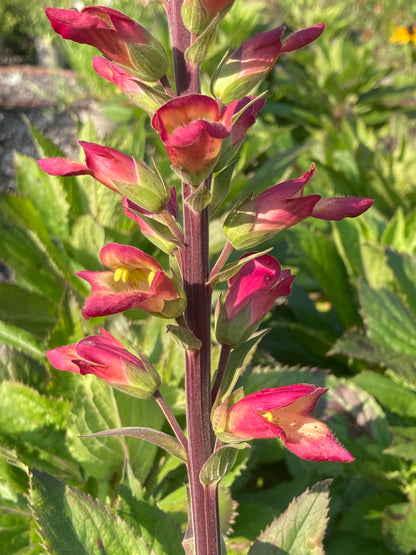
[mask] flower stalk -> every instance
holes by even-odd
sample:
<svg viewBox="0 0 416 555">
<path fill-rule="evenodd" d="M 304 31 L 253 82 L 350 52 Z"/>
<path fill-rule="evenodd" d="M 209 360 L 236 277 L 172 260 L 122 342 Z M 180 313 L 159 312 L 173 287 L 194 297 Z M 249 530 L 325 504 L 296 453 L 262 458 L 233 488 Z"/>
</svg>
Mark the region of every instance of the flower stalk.
<svg viewBox="0 0 416 555">
<path fill-rule="evenodd" d="M 201 350 L 187 350 L 185 356 L 185 376 L 188 442 L 188 470 L 195 551 L 196 555 L 213 555 L 221 553 L 221 545 L 217 491 L 203 486 L 199 477 L 202 467 L 213 451 L 214 437 L 210 418 L 211 411 L 211 287 L 206 285 L 209 273 L 209 244 L 208 233 L 209 229 L 208 208 L 196 213 L 185 203 L 194 191 L 188 183 L 182 183 L 184 231 L 184 246 L 181 250 L 182 274 L 187 304 L 185 316 L 187 327 L 201 342 Z M 192 35 L 185 27 L 181 16 L 182 0 L 169 0 L 166 6 L 173 54 L 176 88 L 177 95 L 200 93 L 199 69 L 197 64 L 188 64 L 185 59 L 185 53 L 192 41 Z"/>
<path fill-rule="evenodd" d="M 68 39 L 97 47 L 106 56 L 93 58 L 95 72 L 118 86 L 135 104 L 147 112 L 167 151 L 173 170 L 182 182 L 182 214 L 175 187 L 168 187 L 159 170 L 114 149 L 80 141 L 85 154 L 85 163 L 56 157 L 39 161 L 40 167 L 50 175 L 68 176 L 89 175 L 121 197 L 125 215 L 136 222 L 144 236 L 170 257 L 171 268 L 165 270 L 159 262 L 135 246 L 110 243 L 102 247 L 99 255 L 105 271 L 82 270 L 76 274 L 92 286 L 82 314 L 86 319 L 107 316 L 135 309 L 157 317 L 176 321 L 176 326 L 168 324 L 166 329 L 185 351 L 186 435 L 160 391 L 161 375 L 141 353 L 134 354 L 104 329 L 100 336 L 90 336 L 70 345 L 49 350 L 48 358 L 55 368 L 83 375 L 90 374 L 127 394 L 157 401 L 175 436 L 146 428 L 119 428 L 94 435 L 131 435 L 155 443 L 187 464 L 189 483 L 189 521 L 183 544 L 187 555 L 222 555 L 217 484 L 235 463 L 237 450 L 246 447 L 245 439 L 279 438 L 287 449 L 304 460 L 350 462 L 355 458 L 339 444 L 329 428 L 312 414 L 318 400 L 327 390 L 307 383 L 267 389 L 244 396 L 243 387 L 233 391 L 245 355 L 265 331 L 257 331 L 278 298 L 289 296 L 294 276 L 267 252 L 245 252 L 239 260 L 226 264 L 234 249 L 247 250 L 309 217 L 333 221 L 360 215 L 370 207 L 373 200 L 350 197 L 325 199 L 318 195 L 304 195 L 304 187 L 313 176 L 314 166 L 302 176 L 273 186 L 256 197 L 250 195 L 236 203 L 224 222 L 225 246 L 210 272 L 209 249 L 209 217 L 227 197 L 240 146 L 266 100 L 252 93 L 272 69 L 279 55 L 307 45 L 324 31 L 322 23 L 297 32 L 283 41 L 284 27 L 253 36 L 219 66 L 210 87 L 216 98 L 201 94 L 199 66 L 217 25 L 233 4 L 233 0 L 166 0 L 176 92 L 167 78 L 168 58 L 160 43 L 143 26 L 110 8 L 88 7 L 81 11 L 51 9 L 46 12 L 55 30 Z M 219 297 L 215 314 L 215 337 L 222 350 L 213 385 L 211 376 L 212 292 L 216 283 L 227 281 L 227 291 Z"/>
</svg>

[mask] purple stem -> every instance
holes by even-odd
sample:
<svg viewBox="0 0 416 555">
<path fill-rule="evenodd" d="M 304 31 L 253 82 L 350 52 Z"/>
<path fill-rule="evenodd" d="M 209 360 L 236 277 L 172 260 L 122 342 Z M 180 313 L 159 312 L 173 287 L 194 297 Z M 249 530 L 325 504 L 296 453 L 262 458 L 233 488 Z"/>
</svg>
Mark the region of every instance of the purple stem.
<svg viewBox="0 0 416 555">
<path fill-rule="evenodd" d="M 183 432 L 183 431 L 171 410 L 165 399 L 158 389 L 154 395 L 155 400 L 156 400 L 169 423 L 176 437 L 181 444 L 187 453 L 188 447 L 188 442 L 186 437 Z"/>
<path fill-rule="evenodd" d="M 203 466 L 213 451 L 214 439 L 211 423 L 211 364 L 210 357 L 211 327 L 211 288 L 206 285 L 209 269 L 208 246 L 208 210 L 196 213 L 184 206 L 184 231 L 186 247 L 183 251 L 184 266 L 183 271 L 184 286 L 187 297 L 187 309 L 185 315 L 188 327 L 201 342 L 202 346 L 199 351 L 186 351 L 186 373 L 185 377 L 187 405 L 188 449 L 188 469 L 191 497 L 195 546 L 197 555 L 220 555 L 220 535 L 219 531 L 217 495 L 213 493 L 212 488 L 207 489 L 200 482 L 199 475 Z M 191 186 L 184 184 L 184 201 L 192 192 Z"/>
<path fill-rule="evenodd" d="M 211 419 L 211 287 L 206 284 L 209 272 L 208 211 L 194 212 L 186 205 L 186 200 L 193 192 L 191 185 L 183 183 L 184 246 L 180 250 L 180 258 L 182 265 L 182 274 L 187 301 L 185 316 L 187 327 L 203 343 L 200 350 L 187 350 L 185 355 L 186 367 L 185 375 L 188 441 L 188 470 L 194 542 L 196 555 L 220 555 L 221 549 L 217 492 L 216 486 L 203 487 L 199 478 L 202 467 L 213 452 L 214 442 Z M 199 66 L 188 64 L 185 59 L 185 52 L 192 42 L 191 33 L 185 28 L 181 16 L 182 0 L 168 0 L 166 4 L 174 64 L 176 88 L 177 95 L 200 93 Z"/>
</svg>

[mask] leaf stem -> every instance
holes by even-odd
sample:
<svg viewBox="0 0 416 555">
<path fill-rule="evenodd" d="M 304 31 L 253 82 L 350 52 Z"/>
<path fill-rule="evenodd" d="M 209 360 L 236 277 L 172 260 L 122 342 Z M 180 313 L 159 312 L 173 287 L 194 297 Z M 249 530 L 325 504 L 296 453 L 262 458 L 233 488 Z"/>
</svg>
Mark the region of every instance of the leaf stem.
<svg viewBox="0 0 416 555">
<path fill-rule="evenodd" d="M 227 241 L 223 248 L 223 249 L 209 276 L 209 280 L 210 280 L 218 274 L 226 263 L 234 248 L 231 242 Z"/>
<path fill-rule="evenodd" d="M 176 437 L 181 444 L 187 453 L 188 451 L 188 441 L 183 431 L 162 394 L 157 390 L 154 395 L 155 400 L 156 400 L 169 423 Z"/>
</svg>

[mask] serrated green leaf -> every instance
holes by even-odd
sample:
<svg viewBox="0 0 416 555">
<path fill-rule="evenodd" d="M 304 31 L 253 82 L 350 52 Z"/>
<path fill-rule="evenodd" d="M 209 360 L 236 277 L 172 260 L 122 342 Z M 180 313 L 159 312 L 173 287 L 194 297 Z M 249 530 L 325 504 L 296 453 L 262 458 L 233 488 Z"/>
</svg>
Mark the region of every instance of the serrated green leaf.
<svg viewBox="0 0 416 555">
<path fill-rule="evenodd" d="M 184 362 L 183 351 L 166 333 L 166 322 L 159 318 L 150 317 L 145 319 L 141 324 L 136 325 L 129 330 L 124 327 L 120 336 L 124 337 L 133 345 L 140 345 L 140 351 L 145 354 L 148 359 L 158 370 L 161 376 L 162 384 L 176 385 L 183 380 L 184 372 Z"/>
<path fill-rule="evenodd" d="M 121 207 L 121 195 L 108 188 L 90 176 L 85 176 L 79 176 L 78 179 L 82 193 L 85 194 L 88 204 L 88 212 L 98 223 L 104 227 L 117 227 L 117 223 L 124 214 Z"/>
<path fill-rule="evenodd" d="M 416 429 L 411 426 L 391 426 L 390 428 L 393 438 L 392 444 L 388 448 L 384 450 L 384 453 L 408 460 L 416 460 Z"/>
<path fill-rule="evenodd" d="M 48 260 L 48 255 L 39 245 L 31 235 L 29 231 L 7 221 L 0 224 L 2 239 L 0 246 L 0 258 L 21 278 L 28 284 L 29 288 L 47 296 L 51 300 L 58 303 L 62 295 L 63 284 L 62 280 L 58 277 L 55 270 L 50 264 Z"/>
<path fill-rule="evenodd" d="M 399 290 L 403 297 L 405 303 L 414 320 L 416 321 L 416 257 L 409 254 L 401 253 L 391 250 L 387 250 L 387 257 L 389 265 L 392 268 Z"/>
<path fill-rule="evenodd" d="M 329 375 L 326 381 L 326 386 L 330 389 L 327 393 L 327 406 L 325 410 L 325 418 L 327 418 L 331 428 L 335 433 L 336 437 L 348 437 L 351 433 L 351 422 L 354 421 L 359 434 L 364 435 L 371 440 L 377 443 L 381 448 L 390 444 L 391 440 L 391 435 L 388 429 L 386 416 L 383 410 L 380 406 L 370 394 L 349 381 Z M 343 421 L 344 427 L 343 431 L 338 429 Z M 354 448 L 354 442 L 351 442 L 351 447 Z"/>
<path fill-rule="evenodd" d="M 5 322 L 0 321 L 0 339 L 6 344 L 21 350 L 34 357 L 44 359 L 45 353 L 45 349 L 43 341 L 42 341 L 29 332 Z"/>
<path fill-rule="evenodd" d="M 231 489 L 223 484 L 221 482 L 218 487 L 218 494 L 219 510 L 220 524 L 221 536 L 226 538 L 232 533 L 235 520 L 237 515 L 237 511 L 238 503 L 233 499 Z"/>
<path fill-rule="evenodd" d="M 3 344 L 0 348 L 0 380 L 7 380 L 25 383 L 27 385 L 35 387 L 39 390 L 46 390 L 50 376 L 46 369 L 45 365 L 21 351 Z"/>
<path fill-rule="evenodd" d="M 352 378 L 352 382 L 368 392 L 381 404 L 393 412 L 404 417 L 416 418 L 416 393 L 408 390 L 402 386 L 395 383 L 387 377 L 367 370 Z"/>
<path fill-rule="evenodd" d="M 416 321 L 414 321 L 398 295 L 386 289 L 375 290 L 368 286 L 366 283 L 362 282 L 359 291 L 360 299 L 363 312 L 363 318 L 367 328 L 368 337 L 376 344 L 382 346 L 383 349 L 413 357 L 416 365 Z"/>
<path fill-rule="evenodd" d="M 2 443 L 17 451 L 22 462 L 66 476 L 74 476 L 74 469 L 70 466 L 72 462 L 65 443 L 66 420 L 70 404 L 64 400 L 42 396 L 35 390 L 23 384 L 5 381 L 0 384 L 0 434 Z"/>
<path fill-rule="evenodd" d="M 74 177 L 68 177 L 62 178 L 56 177 L 60 180 L 65 191 L 69 206 L 71 215 L 74 217 L 81 215 L 86 209 L 86 205 L 85 196 L 79 186 L 77 179 Z M 47 138 L 35 127 L 27 120 L 27 124 L 32 136 L 42 158 L 57 157 L 67 158 L 65 154 L 60 148 Z"/>
<path fill-rule="evenodd" d="M 28 516 L 10 513 L 3 511 L 0 515 L 0 528 L 1 532 L 0 537 L 0 552 L 6 554 L 15 554 L 22 553 L 29 544 L 29 537 L 30 521 Z"/>
<path fill-rule="evenodd" d="M 340 354 L 378 364 L 391 368 L 411 382 L 416 383 L 415 365 L 416 365 L 415 357 L 404 353 L 389 349 L 389 345 L 378 345 L 363 333 L 353 330 L 347 332 L 336 342 L 328 353 L 328 355 Z"/>
<path fill-rule="evenodd" d="M 317 484 L 292 501 L 286 511 L 271 523 L 250 548 L 248 555 L 284 554 L 297 555 L 324 555 L 323 540 L 328 520 L 327 516 L 329 503 L 329 487 L 332 480 L 325 480 Z M 278 548 L 273 551 L 273 547 Z"/>
<path fill-rule="evenodd" d="M 32 201 L 36 209 L 53 237 L 62 239 L 68 237 L 68 217 L 69 205 L 66 198 L 66 193 L 60 180 L 48 175 L 41 170 L 36 161 L 29 157 L 20 154 L 16 154 L 16 186 L 18 191 L 28 196 Z"/>
<path fill-rule="evenodd" d="M 333 304 L 335 310 L 342 324 L 347 328 L 360 324 L 360 317 L 354 306 L 354 295 L 349 283 L 349 278 L 344 264 L 332 240 L 326 235 L 317 231 L 312 232 L 307 227 L 297 226 L 288 233 L 289 239 L 303 266 L 304 265 L 318 282 L 322 290 Z"/>
<path fill-rule="evenodd" d="M 17 327 L 20 327 L 32 333 L 37 337 L 42 338 L 46 337 L 57 321 L 56 308 L 49 302 L 48 298 L 22 288 L 14 284 L 0 283 L 0 319 Z"/>
<path fill-rule="evenodd" d="M 203 466 L 200 473 L 200 481 L 205 486 L 216 484 L 232 469 L 237 457 L 239 450 L 250 447 L 249 443 L 239 443 L 237 444 L 222 446 L 210 456 Z"/>
<path fill-rule="evenodd" d="M 75 402 L 72 408 L 68 423 L 67 443 L 72 454 L 86 469 L 91 476 L 103 480 L 108 479 L 117 471 L 121 473 L 125 455 L 123 449 L 123 438 L 118 437 L 98 438 L 84 438 L 78 437 L 89 435 L 103 429 L 117 428 L 120 424 L 118 411 L 113 390 L 104 382 L 93 376 L 79 376 L 74 393 Z"/>
<path fill-rule="evenodd" d="M 121 517 L 136 530 L 138 535 L 144 538 L 155 554 L 177 555 L 182 552 L 182 543 L 183 535 L 178 525 L 170 516 L 159 509 L 154 499 L 145 490 L 128 468 L 126 480 L 120 485 L 119 490 L 120 502 L 118 508 L 118 512 Z"/>
<path fill-rule="evenodd" d="M 48 552 L 54 555 L 68 555 L 72 554 L 83 555 L 100 555 L 104 553 L 117 553 L 117 555 L 151 555 L 151 549 L 144 539 L 136 536 L 128 524 L 97 501 L 76 489 L 65 485 L 46 473 L 32 470 L 29 499 L 32 510 L 39 527 L 39 532 L 47 546 Z"/>
<path fill-rule="evenodd" d="M 4 226 L 8 225 L 14 230 L 17 225 L 24 229 L 26 236 L 29 235 L 28 230 L 30 230 L 43 246 L 47 255 L 50 259 L 66 278 L 74 283 L 73 275 L 73 271 L 66 253 L 63 249 L 58 239 L 52 240 L 49 231 L 42 218 L 36 209 L 31 199 L 12 193 L 0 193 L 0 203 L 2 211 L 4 214 Z M 20 256 L 19 264 L 26 263 Z M 8 256 L 7 263 L 11 265 L 10 260 L 14 260 Z M 44 266 L 40 265 L 38 270 Z M 8 251 L 12 250 L 9 246 Z M 45 252 L 43 256 L 45 260 Z"/>
<path fill-rule="evenodd" d="M 99 258 L 99 253 L 105 242 L 105 232 L 103 226 L 98 223 L 89 213 L 78 218 L 72 229 L 71 240 L 66 246 L 67 250 L 73 259 L 83 268 L 93 271 L 101 270 L 102 268 Z"/>
<path fill-rule="evenodd" d="M 394 553 L 403 554 L 410 554 L 415 552 L 416 548 L 416 505 L 411 503 L 402 503 L 391 505 L 385 508 L 382 521 L 382 530 L 385 542 L 392 549 Z"/>
</svg>

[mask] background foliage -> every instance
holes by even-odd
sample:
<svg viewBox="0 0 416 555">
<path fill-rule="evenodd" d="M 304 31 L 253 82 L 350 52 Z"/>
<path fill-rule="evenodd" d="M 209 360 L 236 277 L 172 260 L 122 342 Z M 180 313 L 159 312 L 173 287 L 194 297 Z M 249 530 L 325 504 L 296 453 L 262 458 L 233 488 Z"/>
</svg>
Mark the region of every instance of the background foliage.
<svg viewBox="0 0 416 555">
<path fill-rule="evenodd" d="M 212 226 L 212 260 L 222 247 L 221 220 L 239 194 L 261 191 L 286 178 L 303 174 L 314 160 L 318 170 L 308 190 L 327 196 L 352 195 L 376 198 L 374 207 L 361 218 L 335 223 L 313 220 L 282 233 L 273 245 L 278 260 L 298 273 L 289 302 L 275 308 L 266 324 L 271 329 L 251 358 L 241 379 L 247 392 L 299 382 L 314 383 L 331 388 L 319 408 L 322 417 L 357 460 L 349 465 L 304 462 L 287 452 L 275 440 L 254 442 L 249 450 L 240 451 L 235 469 L 221 483 L 222 526 L 231 555 L 272 553 L 270 543 L 280 537 L 280 553 L 346 555 L 358 550 L 362 555 L 405 554 L 416 551 L 416 119 L 415 44 L 400 45 L 387 42 L 395 26 L 416 23 L 416 9 L 407 1 L 282 0 L 271 5 L 266 0 L 238 1 L 222 24 L 204 69 L 211 74 L 224 52 L 256 32 L 284 23 L 289 31 L 320 22 L 328 24 L 323 36 L 307 48 L 280 59 L 264 86 L 268 100 L 236 166 L 230 191 Z M 90 376 L 83 378 L 56 371 L 47 364 L 44 350 L 75 341 L 98 330 L 103 320 L 83 321 L 80 312 L 87 290 L 74 271 L 99 268 L 98 249 L 107 241 L 132 243 L 153 255 L 157 252 L 122 214 L 118 197 L 88 177 L 59 179 L 42 174 L 35 161 L 18 154 L 16 192 L 0 193 L 0 258 L 12 272 L 12 279 L 0 282 L 1 391 L 0 402 L 0 553 L 70 553 L 99 553 L 101 543 L 116 554 L 180 554 L 182 529 L 186 521 L 185 472 L 180 462 L 151 445 L 132 438 L 79 438 L 84 434 L 119 426 L 150 426 L 168 431 L 158 408 L 150 402 L 131 399 Z M 79 75 L 85 89 L 103 103 L 107 116 L 118 125 L 104 143 L 149 161 L 153 157 L 171 185 L 176 185 L 160 143 L 156 140 L 144 115 L 127 103 L 111 84 L 100 81 L 89 68 L 93 49 L 52 38 L 40 1 L 28 11 L 25 3 L 8 0 L 0 6 L 0 32 L 8 41 L 18 32 L 30 40 L 32 33 L 49 36 Z M 180 422 L 184 414 L 182 353 L 166 335 L 162 323 L 133 313 L 107 318 L 106 329 L 139 349 L 162 373 L 163 391 Z M 110 4 L 146 25 L 166 44 L 169 40 L 160 5 L 120 1 Z M 57 149 L 32 127 L 41 156 L 59 156 Z M 99 142 L 91 122 L 79 128 L 81 139 Z M 292 537 L 281 535 L 287 520 L 293 524 Z M 91 526 L 83 527 L 84 515 L 91 515 Z M 312 529 L 304 515 L 315 514 Z M 45 508 L 54 505 L 60 509 L 49 514 Z M 324 536 L 324 551 L 317 547 Z M 209 80 L 202 83 L 208 93 Z"/>
</svg>

